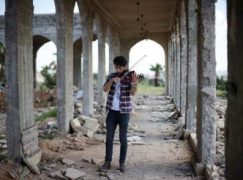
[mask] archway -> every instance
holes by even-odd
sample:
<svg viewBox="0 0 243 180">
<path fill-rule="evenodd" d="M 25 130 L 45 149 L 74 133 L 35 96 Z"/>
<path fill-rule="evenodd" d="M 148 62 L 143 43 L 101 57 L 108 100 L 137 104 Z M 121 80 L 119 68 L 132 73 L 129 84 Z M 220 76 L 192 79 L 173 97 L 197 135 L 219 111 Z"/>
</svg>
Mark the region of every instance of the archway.
<svg viewBox="0 0 243 180">
<path fill-rule="evenodd" d="M 157 86 L 153 88 L 154 93 L 161 94 L 164 92 L 165 80 L 165 54 L 164 50 L 161 45 L 152 40 L 147 39 L 149 40 L 143 40 L 137 43 L 130 49 L 129 58 L 129 68 L 131 68 L 131 70 L 135 70 L 137 73 L 141 73 L 143 74 L 145 78 L 140 84 L 141 88 L 138 88 L 138 93 L 147 93 L 145 89 L 150 86 L 150 87 Z M 139 63 L 138 61 L 141 57 L 146 56 Z M 151 89 L 148 91 L 151 92 Z"/>
</svg>

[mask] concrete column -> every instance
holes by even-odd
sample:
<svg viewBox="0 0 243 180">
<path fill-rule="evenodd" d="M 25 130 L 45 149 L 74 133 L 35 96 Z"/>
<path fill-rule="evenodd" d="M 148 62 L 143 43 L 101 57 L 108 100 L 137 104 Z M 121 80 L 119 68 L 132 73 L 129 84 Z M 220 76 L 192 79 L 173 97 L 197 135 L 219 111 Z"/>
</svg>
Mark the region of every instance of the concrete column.
<svg viewBox="0 0 243 180">
<path fill-rule="evenodd" d="M 33 127 L 34 123 L 33 112 L 33 56 L 32 29 L 33 9 L 33 5 L 32 0 L 24 0 L 20 3 L 16 0 L 6 0 L 5 23 L 6 56 L 6 80 L 7 106 L 7 116 L 6 125 L 7 129 L 6 136 L 7 134 L 8 155 L 10 159 L 20 162 L 24 156 L 23 151 L 22 134 L 24 130 Z M 35 133 L 36 133 L 38 137 L 37 128 Z M 35 147 L 30 146 L 31 149 Z M 38 139 L 36 139 L 36 140 L 38 144 Z"/>
<path fill-rule="evenodd" d="M 184 123 L 185 119 L 186 100 L 186 95 L 187 77 L 187 46 L 186 21 L 185 5 L 185 1 L 181 1 L 181 5 L 180 20 L 179 24 L 180 30 L 180 83 L 180 103 L 181 101 L 180 107 L 182 115 L 183 121 Z"/>
<path fill-rule="evenodd" d="M 243 4 L 242 0 L 227 0 L 228 24 L 228 80 L 229 84 L 228 89 L 228 104 L 226 116 L 226 129 L 225 133 L 226 139 L 226 179 L 228 180 L 243 179 L 243 123 L 243 110 L 242 112 L 243 106 L 243 60 L 242 62 L 243 53 L 242 49 L 243 45 L 243 35 L 242 37 L 243 27 L 242 14 Z"/>
<path fill-rule="evenodd" d="M 108 35 L 109 51 L 109 74 L 113 72 L 114 72 L 115 68 L 114 70 L 113 60 L 115 56 L 115 45 L 114 36 L 114 32 L 112 30 L 110 26 L 108 28 Z"/>
<path fill-rule="evenodd" d="M 81 60 L 82 47 L 82 43 L 81 40 L 79 40 L 75 42 L 73 46 L 73 85 L 77 87 L 78 89 L 82 89 L 82 77 L 81 72 L 82 74 L 81 69 L 82 65 Z"/>
<path fill-rule="evenodd" d="M 59 0 L 55 0 L 56 11 L 57 23 L 57 99 L 58 119 L 57 123 L 59 131 L 63 133 L 69 132 L 70 126 L 69 122 L 73 119 L 73 45 L 72 41 L 73 37 L 73 11 L 75 2 L 74 0 L 68 1 Z"/>
<path fill-rule="evenodd" d="M 167 74 L 168 72 L 167 76 L 168 74 L 167 79 L 167 84 L 168 90 L 167 88 L 168 94 L 169 95 L 171 95 L 171 72 L 172 68 L 171 67 L 172 55 L 172 51 L 171 42 L 172 44 L 171 38 L 168 42 L 168 50 L 167 55 L 168 53 L 168 57 L 167 60 L 168 58 L 167 65 Z"/>
<path fill-rule="evenodd" d="M 36 77 L 36 65 L 37 51 L 39 50 L 35 50 L 33 47 L 33 80 L 34 90 L 36 87 L 37 80 Z"/>
<path fill-rule="evenodd" d="M 197 153 L 199 162 L 206 164 L 206 163 L 210 164 L 214 163 L 216 150 L 216 111 L 215 107 L 216 95 L 216 73 L 215 69 L 216 65 L 215 56 L 215 1 L 209 0 L 198 0 L 198 89 L 197 112 Z"/>
<path fill-rule="evenodd" d="M 181 97 L 180 99 L 181 91 L 181 67 L 180 50 L 180 40 L 179 23 L 179 19 L 177 19 L 176 24 L 176 45 L 175 43 L 176 47 L 176 102 L 177 108 L 178 108 L 180 112 L 181 110 Z"/>
<path fill-rule="evenodd" d="M 120 52 L 121 54 L 121 50 L 120 46 L 121 48 L 119 33 L 115 32 L 117 33 L 114 33 L 114 37 L 115 49 L 115 56 L 117 56 L 121 55 Z"/>
<path fill-rule="evenodd" d="M 82 31 L 83 55 L 83 83 L 83 93 L 84 91 L 83 98 L 83 114 L 86 115 L 92 115 L 93 113 L 93 98 L 94 100 L 93 93 L 93 73 L 92 69 L 93 63 L 92 55 L 92 51 L 93 31 L 92 33 L 93 25 L 93 17 L 94 17 L 85 0 L 77 0 L 78 4 L 80 15 Z"/>
<path fill-rule="evenodd" d="M 173 36 L 172 46 L 172 50 L 173 54 L 172 52 L 173 59 L 172 64 L 173 64 L 172 68 L 173 66 L 173 78 L 172 76 L 173 82 L 172 80 L 173 88 L 173 98 L 176 105 L 177 103 L 177 92 L 176 94 L 177 90 L 177 86 L 176 82 L 177 82 L 176 78 L 177 80 L 176 71 L 177 73 L 176 69 L 177 71 L 176 66 L 177 68 L 176 63 L 177 63 L 176 56 L 176 36 L 174 31 Z"/>
<path fill-rule="evenodd" d="M 128 65 L 129 63 L 129 55 L 131 48 L 136 42 L 138 40 L 134 39 L 122 38 L 120 40 L 120 55 L 124 56 L 128 61 Z"/>
<path fill-rule="evenodd" d="M 99 20 L 97 20 L 98 38 L 98 104 L 104 106 L 105 100 L 105 95 L 103 91 L 103 85 L 106 79 L 106 61 L 105 57 L 106 57 L 105 51 L 106 33 L 107 26 L 101 18 L 96 18 Z"/>
<path fill-rule="evenodd" d="M 194 0 L 189 0 L 187 6 L 187 42 L 188 40 L 187 49 L 187 56 L 188 60 L 187 67 L 187 92 L 186 99 L 187 97 L 186 108 L 186 116 L 185 114 L 186 120 L 186 129 L 195 131 L 196 129 L 196 117 L 197 97 L 197 67 L 197 26 L 196 1 Z"/>
<path fill-rule="evenodd" d="M 125 57 L 128 61 L 129 63 L 129 58 L 130 46 L 129 46 L 126 44 L 121 43 L 120 52 L 121 55 Z"/>
</svg>

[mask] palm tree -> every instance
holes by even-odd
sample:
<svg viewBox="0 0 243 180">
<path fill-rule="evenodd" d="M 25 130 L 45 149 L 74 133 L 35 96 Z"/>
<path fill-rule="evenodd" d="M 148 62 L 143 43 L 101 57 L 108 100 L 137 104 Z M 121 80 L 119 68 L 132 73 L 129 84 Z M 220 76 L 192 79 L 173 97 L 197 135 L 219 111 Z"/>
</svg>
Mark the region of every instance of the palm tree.
<svg viewBox="0 0 243 180">
<path fill-rule="evenodd" d="M 155 72 L 154 81 L 154 86 L 157 87 L 160 85 L 159 82 L 159 75 L 162 70 L 163 72 L 163 67 L 159 64 L 154 65 L 156 66 L 151 65 L 150 70 Z"/>
</svg>

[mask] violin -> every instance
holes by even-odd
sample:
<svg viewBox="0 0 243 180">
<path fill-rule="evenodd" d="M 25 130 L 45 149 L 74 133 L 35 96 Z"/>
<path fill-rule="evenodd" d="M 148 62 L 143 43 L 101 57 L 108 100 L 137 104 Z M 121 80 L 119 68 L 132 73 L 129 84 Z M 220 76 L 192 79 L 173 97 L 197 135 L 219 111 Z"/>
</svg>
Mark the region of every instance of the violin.
<svg viewBox="0 0 243 180">
<path fill-rule="evenodd" d="M 127 70 L 123 72 L 120 77 L 121 81 L 131 81 L 132 78 L 135 74 L 137 75 L 135 76 L 137 76 L 139 80 L 144 79 L 144 75 L 140 73 L 141 74 L 136 74 L 137 73 L 135 71 L 131 71 Z"/>
</svg>

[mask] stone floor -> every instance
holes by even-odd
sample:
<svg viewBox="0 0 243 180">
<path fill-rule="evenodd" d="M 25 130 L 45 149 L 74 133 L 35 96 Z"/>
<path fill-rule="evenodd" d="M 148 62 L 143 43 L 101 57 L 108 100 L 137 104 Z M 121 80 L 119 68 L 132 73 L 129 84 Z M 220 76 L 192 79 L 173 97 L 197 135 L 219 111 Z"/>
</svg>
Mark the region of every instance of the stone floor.
<svg viewBox="0 0 243 180">
<path fill-rule="evenodd" d="M 88 180 L 102 179 L 129 180 L 153 180 L 160 179 L 173 180 L 182 179 L 184 180 L 191 179 L 194 175 L 191 164 L 191 151 L 187 141 L 176 140 L 172 138 L 176 133 L 174 130 L 177 125 L 177 121 L 174 119 L 169 120 L 162 117 L 170 114 L 172 109 L 158 111 L 155 107 L 161 107 L 169 105 L 170 101 L 164 97 L 157 97 L 148 97 L 144 102 L 144 97 L 138 97 L 135 101 L 140 106 L 136 106 L 134 114 L 132 115 L 130 124 L 137 127 L 137 132 L 145 132 L 142 136 L 142 145 L 132 145 L 132 143 L 128 146 L 127 165 L 127 173 L 121 173 L 117 170 L 118 166 L 119 152 L 119 144 L 115 142 L 114 149 L 112 168 L 108 173 L 98 173 L 97 168 L 103 163 L 103 159 L 105 152 L 105 144 L 101 143 L 87 147 L 82 151 L 70 151 L 65 154 L 65 156 L 61 155 L 61 158 L 65 158 L 75 162 L 74 163 L 73 167 L 86 173 L 83 179 Z M 49 176 L 51 172 L 47 172 L 42 174 L 35 179 L 51 179 Z M 129 131 L 128 135 L 132 136 L 134 132 Z M 59 170 L 54 168 L 52 170 L 54 171 Z M 102 138 L 102 134 L 99 138 Z"/>
<path fill-rule="evenodd" d="M 37 175 L 28 174 L 24 179 L 41 179 L 45 180 L 52 179 L 67 179 L 63 173 L 69 168 L 77 169 L 84 177 L 76 179 L 91 180 L 101 179 L 128 180 L 158 180 L 162 179 L 171 180 L 184 180 L 193 179 L 194 175 L 191 163 L 191 159 L 192 153 L 188 141 L 174 139 L 174 137 L 178 132 L 174 131 L 177 126 L 177 119 L 168 119 L 168 117 L 174 109 L 173 105 L 167 97 L 163 96 L 138 96 L 134 101 L 135 105 L 134 112 L 131 117 L 130 126 L 128 136 L 130 137 L 139 136 L 140 140 L 136 142 L 129 142 L 127 158 L 127 170 L 125 173 L 121 173 L 117 170 L 118 166 L 119 152 L 119 144 L 116 140 L 114 143 L 112 169 L 106 173 L 101 173 L 97 172 L 97 168 L 102 164 L 105 152 L 105 146 L 104 142 L 100 142 L 104 139 L 105 135 L 100 134 L 96 136 L 99 140 L 84 144 L 80 139 L 80 150 L 64 149 L 68 146 L 65 146 L 63 151 L 56 152 L 51 150 L 50 146 L 54 146 L 57 143 L 70 143 L 64 138 L 60 137 L 57 139 L 50 140 L 46 147 L 42 145 L 43 151 L 43 158 L 40 166 L 41 174 L 37 176 Z M 10 177 L 5 174 L 5 176 L 1 176 L 4 172 L 8 172 L 7 164 L 6 166 L 0 166 L 0 173 L 0 179 Z"/>
</svg>

